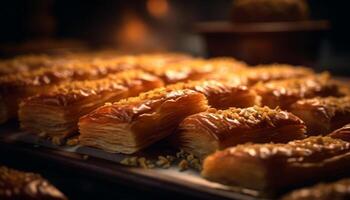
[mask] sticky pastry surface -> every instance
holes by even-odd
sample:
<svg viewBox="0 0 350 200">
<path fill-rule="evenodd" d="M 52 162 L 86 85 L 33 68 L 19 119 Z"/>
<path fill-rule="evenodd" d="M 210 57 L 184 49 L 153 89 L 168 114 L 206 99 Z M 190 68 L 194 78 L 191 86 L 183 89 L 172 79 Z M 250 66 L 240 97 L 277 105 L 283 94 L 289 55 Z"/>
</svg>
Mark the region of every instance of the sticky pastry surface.
<svg viewBox="0 0 350 200">
<path fill-rule="evenodd" d="M 329 136 L 333 138 L 336 138 L 344 140 L 348 142 L 350 142 L 350 124 L 347 124 L 342 127 L 333 131 Z"/>
<path fill-rule="evenodd" d="M 23 199 L 28 200 L 68 200 L 58 189 L 43 178 L 38 174 L 24 172 L 8 168 L 4 166 L 0 166 L 0 199 L 5 200 Z"/>
<path fill-rule="evenodd" d="M 178 125 L 186 116 L 206 110 L 208 107 L 207 100 L 203 94 L 190 90 L 178 90 L 168 91 L 164 88 L 160 88 L 139 95 L 139 96 L 130 98 L 111 104 L 107 104 L 80 118 L 79 123 L 79 129 L 80 133 L 79 140 L 82 145 L 98 148 L 111 152 L 120 152 L 130 154 L 138 151 L 170 135 L 176 129 Z"/>
<path fill-rule="evenodd" d="M 287 142 L 291 140 L 304 138 L 306 130 L 305 124 L 300 119 L 294 115 L 285 111 L 278 109 L 271 109 L 267 107 L 263 107 L 253 106 L 255 107 L 243 108 L 232 108 L 225 110 L 221 110 L 211 109 L 207 111 L 189 116 L 180 124 L 178 135 L 181 147 L 186 151 L 198 156 L 203 157 L 218 150 L 233 146 L 250 142 L 254 143 Z"/>
<path fill-rule="evenodd" d="M 127 58 L 124 58 L 119 61 L 116 60 L 104 62 L 100 60 L 96 60 L 91 63 L 79 62 L 70 63 L 66 65 L 48 68 L 43 68 L 33 71 L 14 74 L 0 77 L 0 96 L 2 101 L 0 105 L 4 105 L 4 115 L 0 116 L 0 123 L 6 121 L 11 118 L 15 118 L 17 115 L 19 103 L 26 98 L 37 94 L 50 92 L 53 89 L 54 85 L 60 84 L 65 82 L 81 80 L 86 80 L 102 78 L 106 76 L 110 73 L 114 73 L 132 68 L 132 65 L 126 63 Z"/>
<path fill-rule="evenodd" d="M 221 80 L 244 83 L 249 86 L 251 86 L 257 83 L 262 82 L 262 83 L 271 81 L 276 80 L 283 80 L 293 78 L 299 78 L 312 75 L 315 73 L 311 69 L 304 67 L 287 65 L 285 64 L 272 64 L 270 65 L 259 65 L 254 67 L 244 68 L 236 71 L 232 73 L 220 73 L 212 75 L 212 79 Z"/>
<path fill-rule="evenodd" d="M 324 135 L 328 134 L 337 129 L 350 122 L 350 96 L 335 98 L 337 97 L 328 97 L 322 98 L 318 97 L 310 99 L 299 100 L 291 106 L 290 111 L 301 118 L 306 124 L 308 128 L 308 135 Z"/>
<path fill-rule="evenodd" d="M 21 101 L 26 98 L 37 94 L 50 92 L 55 85 L 67 82 L 74 81 L 91 80 L 103 78 L 112 73 L 115 73 L 131 69 L 140 69 L 148 65 L 154 66 L 161 65 L 174 64 L 183 60 L 191 60 L 191 57 L 181 54 L 167 54 L 152 54 L 130 55 L 118 56 L 110 58 L 104 58 L 104 56 L 96 56 L 96 58 L 84 59 L 72 59 L 77 56 L 73 56 L 69 59 L 65 59 L 65 62 L 54 65 L 48 68 L 42 68 L 32 71 L 13 74 L 0 77 L 0 94 L 2 102 L 0 102 L 0 106 L 4 105 L 2 114 L 0 117 L 0 123 L 17 116 L 18 106 Z"/>
<path fill-rule="evenodd" d="M 248 107 L 256 105 L 260 105 L 260 98 L 254 91 L 249 89 L 246 85 L 238 85 L 231 83 L 212 80 L 210 81 L 191 81 L 168 85 L 165 87 L 169 90 L 182 89 L 190 89 L 201 93 L 205 95 L 208 100 L 209 105 L 214 108 L 225 109 L 231 107 Z"/>
<path fill-rule="evenodd" d="M 350 198 L 350 179 L 343 179 L 338 181 L 327 183 L 320 183 L 316 185 L 309 187 L 296 190 L 288 194 L 281 198 L 283 200 L 316 200 L 314 199 L 321 200 L 345 200 Z"/>
<path fill-rule="evenodd" d="M 213 59 L 194 59 L 172 64 L 167 65 L 163 67 L 156 66 L 152 65 L 147 65 L 141 66 L 141 69 L 156 75 L 162 78 L 165 83 L 170 84 L 179 82 L 183 81 L 194 80 L 208 79 L 212 79 L 213 74 L 219 73 L 234 72 L 238 70 L 246 68 L 248 66 L 244 63 L 234 59 L 224 58 L 215 58 Z"/>
<path fill-rule="evenodd" d="M 257 93 L 262 97 L 262 104 L 273 108 L 278 106 L 284 109 L 288 109 L 290 105 L 301 99 L 307 98 L 311 98 L 319 96 L 321 97 L 334 96 L 341 96 L 338 86 L 330 80 L 329 74 L 324 73 L 319 75 L 309 76 L 276 81 L 271 81 L 264 84 L 257 84 L 254 88 Z"/>
<path fill-rule="evenodd" d="M 34 96 L 23 101 L 20 105 L 19 116 L 21 128 L 40 135 L 65 137 L 69 136 L 77 131 L 77 123 L 79 118 L 107 102 L 113 102 L 125 98 L 138 95 L 139 93 L 163 86 L 163 82 L 159 78 L 139 70 L 130 70 L 128 71 L 112 74 L 103 79 L 87 81 L 79 81 L 58 85 L 51 92 Z"/>
<path fill-rule="evenodd" d="M 305 139 L 292 141 L 286 144 L 249 144 L 241 145 L 223 150 L 215 153 L 205 159 L 203 166 L 202 176 L 210 180 L 217 182 L 245 187 L 258 190 L 273 191 L 298 185 L 322 180 L 330 176 L 334 177 L 347 172 L 350 165 L 350 143 L 338 139 L 334 139 L 329 137 L 314 136 Z"/>
</svg>

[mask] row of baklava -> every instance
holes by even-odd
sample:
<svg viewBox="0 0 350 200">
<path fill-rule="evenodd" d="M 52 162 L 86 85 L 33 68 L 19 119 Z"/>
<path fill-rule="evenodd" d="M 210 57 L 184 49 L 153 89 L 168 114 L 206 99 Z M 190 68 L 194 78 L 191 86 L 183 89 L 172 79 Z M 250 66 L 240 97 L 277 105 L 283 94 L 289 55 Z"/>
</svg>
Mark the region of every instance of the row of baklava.
<svg viewBox="0 0 350 200">
<path fill-rule="evenodd" d="M 158 77 L 142 71 L 133 70 L 110 75 L 106 78 L 92 81 L 77 82 L 69 84 L 62 84 L 53 92 L 37 95 L 26 99 L 20 104 L 19 117 L 23 129 L 39 134 L 44 133 L 51 137 L 57 136 L 66 137 L 76 134 L 79 128 L 79 136 L 80 144 L 99 148 L 112 152 L 133 153 L 169 136 L 187 151 L 201 157 L 223 148 L 249 142 L 257 143 L 276 142 L 286 142 L 297 139 L 301 139 L 311 135 L 325 134 L 348 122 L 350 112 L 349 108 L 350 100 L 341 90 L 339 85 L 331 81 L 327 74 L 315 75 L 306 75 L 305 77 L 273 81 L 252 86 L 224 81 L 212 80 L 200 80 L 169 84 L 162 88 L 164 81 Z M 313 115 L 318 115 L 316 119 Z"/>
<path fill-rule="evenodd" d="M 291 189 L 300 187 L 320 182 L 340 179 L 349 176 L 348 168 L 350 165 L 350 124 L 341 128 L 326 136 L 312 136 L 305 139 L 291 141 L 287 143 L 244 144 L 218 151 L 209 156 L 204 161 L 203 168 L 201 175 L 208 180 L 228 185 L 252 189 L 271 195 L 281 194 Z M 343 180 L 323 186 L 318 186 L 293 192 L 282 199 L 348 199 L 350 193 L 350 189 L 349 181 Z M 327 190 L 321 190 L 322 188 Z"/>
<path fill-rule="evenodd" d="M 134 56 L 119 56 L 112 59 L 82 61 L 24 72 L 13 75 L 0 76 L 0 101 L 2 121 L 16 116 L 18 109 L 20 124 L 23 129 L 42 136 L 66 138 L 75 135 L 79 132 L 79 144 L 111 152 L 134 153 L 166 138 L 179 148 L 200 157 L 205 158 L 203 176 L 214 181 L 262 190 L 296 184 L 303 180 L 321 177 L 313 174 L 305 175 L 312 171 L 325 176 L 333 170 L 343 170 L 339 163 L 347 160 L 348 142 L 316 135 L 327 135 L 334 130 L 350 122 L 350 108 L 349 85 L 332 80 L 328 73 L 317 74 L 307 68 L 284 65 L 270 65 L 250 67 L 243 63 L 230 58 L 199 59 L 179 54 L 153 54 Z M 285 180 L 279 180 L 281 176 L 286 176 Z M 337 162 L 338 157 L 345 157 Z M 328 162 L 331 167 L 325 166 Z"/>
</svg>

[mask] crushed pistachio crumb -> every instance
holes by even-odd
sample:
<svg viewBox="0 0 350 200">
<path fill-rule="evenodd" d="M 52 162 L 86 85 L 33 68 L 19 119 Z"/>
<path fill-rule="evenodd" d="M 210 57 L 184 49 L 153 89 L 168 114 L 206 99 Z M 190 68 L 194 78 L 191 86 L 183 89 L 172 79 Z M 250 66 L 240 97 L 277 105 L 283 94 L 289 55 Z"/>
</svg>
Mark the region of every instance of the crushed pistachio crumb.
<svg viewBox="0 0 350 200">
<path fill-rule="evenodd" d="M 52 138 L 52 143 L 55 145 L 59 146 L 63 145 L 63 138 L 58 136 L 56 136 Z"/>
<path fill-rule="evenodd" d="M 184 171 L 188 169 L 189 166 L 187 160 L 181 160 L 179 164 L 178 165 L 180 171 Z"/>
<path fill-rule="evenodd" d="M 174 155 L 160 155 L 155 159 L 148 159 L 144 157 L 135 157 L 137 156 L 129 157 L 125 158 L 120 161 L 120 165 L 121 164 L 134 167 L 140 167 L 146 169 L 160 168 L 167 169 L 174 165 L 175 166 L 179 167 L 179 171 L 184 171 L 190 168 L 193 169 L 200 171 L 202 167 L 201 164 L 201 160 L 197 158 L 192 154 L 189 154 L 182 150 L 181 150 Z"/>
<path fill-rule="evenodd" d="M 68 146 L 74 146 L 78 144 L 79 142 L 78 138 L 71 138 L 73 139 L 68 139 L 66 143 Z"/>
</svg>

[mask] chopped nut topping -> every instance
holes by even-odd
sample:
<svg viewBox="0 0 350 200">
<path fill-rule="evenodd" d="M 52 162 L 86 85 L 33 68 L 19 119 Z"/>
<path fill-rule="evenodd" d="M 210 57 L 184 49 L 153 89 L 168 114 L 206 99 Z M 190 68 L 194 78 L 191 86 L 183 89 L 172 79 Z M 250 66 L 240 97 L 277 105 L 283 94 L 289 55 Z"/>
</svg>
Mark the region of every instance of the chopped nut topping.
<svg viewBox="0 0 350 200">
<path fill-rule="evenodd" d="M 56 145 L 60 146 L 64 144 L 63 138 L 58 136 L 56 136 L 52 138 L 52 142 L 55 146 Z"/>
<path fill-rule="evenodd" d="M 182 150 L 181 150 L 174 155 L 176 156 L 170 155 L 158 155 L 157 160 L 151 159 L 147 159 L 144 157 L 128 157 L 121 160 L 120 163 L 121 164 L 134 167 L 140 167 L 146 169 L 160 168 L 167 169 L 171 167 L 172 166 L 178 166 L 180 171 L 184 171 L 190 168 L 197 170 L 201 170 L 201 160 L 197 159 L 194 155 L 190 154 L 187 153 Z"/>
<path fill-rule="evenodd" d="M 78 144 L 79 142 L 78 138 L 71 138 L 73 139 L 68 139 L 66 143 L 68 146 L 74 146 Z"/>
<path fill-rule="evenodd" d="M 188 164 L 187 160 L 181 160 L 179 164 L 178 163 L 178 167 L 181 168 L 178 170 L 183 171 L 184 171 L 188 169 L 189 168 L 189 164 Z"/>
</svg>

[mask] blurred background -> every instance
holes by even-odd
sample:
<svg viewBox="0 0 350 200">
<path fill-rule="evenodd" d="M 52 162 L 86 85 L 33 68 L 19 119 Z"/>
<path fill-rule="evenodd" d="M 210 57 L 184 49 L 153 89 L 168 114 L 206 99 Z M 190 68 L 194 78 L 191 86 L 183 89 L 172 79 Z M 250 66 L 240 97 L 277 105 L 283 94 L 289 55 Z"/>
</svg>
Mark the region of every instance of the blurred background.
<svg viewBox="0 0 350 200">
<path fill-rule="evenodd" d="M 176 51 L 186 52 L 199 56 L 234 56 L 251 64 L 278 62 L 309 65 L 319 70 L 328 70 L 339 75 L 350 75 L 349 64 L 350 59 L 349 24 L 350 15 L 345 1 L 310 0 L 306 2 L 308 6 L 308 11 L 307 23 L 296 24 L 293 20 L 266 25 L 254 21 L 246 22 L 235 15 L 234 1 L 228 0 L 205 1 L 201 0 L 108 0 L 100 1 L 36 0 L 13 0 L 11 1 L 2 1 L 0 9 L 0 57 L 7 57 L 25 53 L 48 52 L 55 52 L 67 49 L 71 50 L 105 48 L 117 49 L 123 52 Z M 267 19 L 269 23 L 275 20 Z"/>
</svg>

